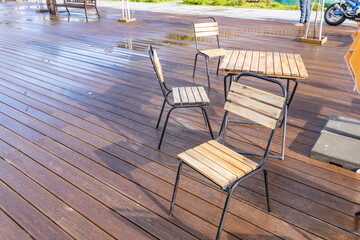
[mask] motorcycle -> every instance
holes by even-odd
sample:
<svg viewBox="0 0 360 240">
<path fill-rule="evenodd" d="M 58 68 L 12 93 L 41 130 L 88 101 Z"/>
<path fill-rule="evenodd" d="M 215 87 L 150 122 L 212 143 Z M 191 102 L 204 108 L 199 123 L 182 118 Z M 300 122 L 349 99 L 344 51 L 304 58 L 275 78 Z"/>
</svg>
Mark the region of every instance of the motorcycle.
<svg viewBox="0 0 360 240">
<path fill-rule="evenodd" d="M 341 0 L 341 2 L 332 4 L 333 5 L 329 6 L 325 12 L 324 18 L 326 23 L 332 26 L 336 26 L 341 24 L 342 23 L 347 19 L 358 21 L 360 20 L 360 1 L 352 0 Z"/>
</svg>

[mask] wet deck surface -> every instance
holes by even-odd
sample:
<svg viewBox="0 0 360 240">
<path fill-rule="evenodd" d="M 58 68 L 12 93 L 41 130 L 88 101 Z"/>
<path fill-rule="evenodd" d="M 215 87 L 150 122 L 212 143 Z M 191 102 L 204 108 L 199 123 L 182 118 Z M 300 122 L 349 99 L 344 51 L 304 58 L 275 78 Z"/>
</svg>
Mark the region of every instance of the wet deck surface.
<svg viewBox="0 0 360 240">
<path fill-rule="evenodd" d="M 190 110 L 175 113 L 170 121 L 161 151 L 156 149 L 161 132 L 155 126 L 163 99 L 147 54 L 147 46 L 150 42 L 157 49 L 163 67 L 168 86 L 207 85 L 204 63 L 201 58 L 195 79 L 191 78 L 195 48 L 192 35 L 192 15 L 167 15 L 136 11 L 137 22 L 130 24 L 117 23 L 120 10 L 100 9 L 103 18 L 99 21 L 95 17 L 86 22 L 82 11 L 78 10 L 68 18 L 65 12 L 58 18 L 50 18 L 48 14 L 36 14 L 34 6 L 23 3 L 0 4 L 0 235 L 0 239 L 156 239 L 211 239 L 215 237 L 225 195 L 213 185 L 193 171 L 185 167 L 181 180 L 173 218 L 167 216 L 178 162 L 176 154 L 210 139 L 199 112 Z M 360 120 L 360 97 L 352 92 L 353 84 L 342 59 L 351 42 L 352 28 L 324 27 L 324 33 L 330 40 L 322 47 L 298 43 L 304 31 L 288 24 L 218 18 L 221 34 L 221 43 L 224 48 L 301 53 L 310 77 L 301 81 L 289 113 L 285 161 L 269 159 L 265 166 L 269 171 L 272 212 L 267 214 L 263 177 L 259 175 L 249 179 L 236 189 L 232 199 L 222 235 L 222 239 L 360 239 L 359 224 L 353 214 L 360 209 L 360 177 L 354 173 L 309 159 L 310 151 L 327 119 L 332 113 Z M 215 76 L 216 60 L 210 64 L 212 88 L 209 94 L 211 105 L 207 108 L 213 128 L 218 131 L 223 113 L 223 75 Z M 256 149 L 264 144 L 265 138 L 258 128 L 235 128 L 230 133 L 229 143 L 239 149 Z M 273 152 L 278 153 L 280 149 L 279 133 L 274 140 Z"/>
</svg>

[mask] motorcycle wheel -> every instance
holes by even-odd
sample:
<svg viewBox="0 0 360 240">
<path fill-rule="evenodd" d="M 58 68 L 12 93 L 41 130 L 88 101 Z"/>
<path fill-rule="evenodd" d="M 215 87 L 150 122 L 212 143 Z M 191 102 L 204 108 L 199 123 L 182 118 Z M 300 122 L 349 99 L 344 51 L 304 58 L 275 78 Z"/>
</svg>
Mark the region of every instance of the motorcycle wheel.
<svg viewBox="0 0 360 240">
<path fill-rule="evenodd" d="M 336 3 L 328 7 L 325 13 L 324 17 L 325 21 L 328 25 L 335 26 L 339 25 L 344 22 L 346 18 L 343 14 L 341 15 L 334 15 L 334 12 L 337 11 L 338 11 L 335 7 L 335 6 Z"/>
</svg>

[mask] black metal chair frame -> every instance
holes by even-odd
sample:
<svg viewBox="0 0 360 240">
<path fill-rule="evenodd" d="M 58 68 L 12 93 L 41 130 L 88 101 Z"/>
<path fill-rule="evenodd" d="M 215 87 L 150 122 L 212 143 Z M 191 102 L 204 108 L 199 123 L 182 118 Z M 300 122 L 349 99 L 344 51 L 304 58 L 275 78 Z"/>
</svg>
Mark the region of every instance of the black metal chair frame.
<svg viewBox="0 0 360 240">
<path fill-rule="evenodd" d="M 260 163 L 258 168 L 232 183 L 231 183 L 223 188 L 222 189 L 219 185 L 212 181 L 213 183 L 217 185 L 223 190 L 227 193 L 227 196 L 221 218 L 216 237 L 216 239 L 219 239 L 221 234 L 227 211 L 229 205 L 230 199 L 235 188 L 243 181 L 261 171 L 263 171 L 265 183 L 265 187 L 267 203 L 267 211 L 270 212 L 271 211 L 269 190 L 268 187 L 268 175 L 266 170 L 262 167 L 266 160 L 278 125 L 280 117 L 279 117 L 276 124 L 274 129 L 271 131 L 267 146 L 263 155 Z M 287 92 L 285 86 L 278 80 L 263 76 L 251 73 L 243 72 L 236 77 L 236 81 L 243 76 L 247 76 L 256 77 L 279 85 L 283 92 L 283 97 L 287 100 Z M 183 163 L 187 164 L 181 160 L 180 160 L 175 183 L 169 215 L 172 216 L 178 186 Z M 226 130 L 228 121 L 228 111 L 225 112 L 219 133 L 216 139 L 218 143 L 223 135 L 223 141 L 226 134 Z M 286 104 L 284 104 L 282 108 L 282 112 L 286 112 Z M 205 177 L 206 176 L 195 169 L 193 169 Z"/>
<path fill-rule="evenodd" d="M 197 107 L 201 109 L 205 122 L 206 125 L 209 129 L 210 134 L 212 139 L 214 139 L 209 119 L 206 111 L 204 107 L 208 105 L 209 104 L 197 104 L 179 105 L 175 105 L 170 102 L 168 98 L 169 94 L 173 91 L 166 86 L 165 81 L 163 83 L 160 79 L 159 73 L 155 65 L 153 52 L 153 48 L 150 44 L 148 48 L 150 58 L 158 80 L 161 90 L 164 96 L 164 99 L 159 117 L 157 123 L 156 128 L 158 128 L 160 123 L 161 119 L 166 103 L 171 107 L 167 114 L 165 122 L 161 136 L 158 146 L 158 149 L 160 149 L 168 122 L 171 113 L 174 109 L 187 108 L 197 108 Z"/>
<path fill-rule="evenodd" d="M 210 85 L 209 66 L 209 61 L 210 57 L 207 55 L 201 52 L 201 50 L 199 50 L 199 46 L 195 31 L 195 28 L 196 20 L 201 19 L 207 19 L 207 18 L 211 19 L 215 22 L 217 22 L 215 18 L 210 16 L 206 16 L 208 17 L 196 17 L 194 20 L 193 24 L 195 39 L 196 46 L 197 52 L 195 56 L 194 66 L 193 71 L 193 79 L 195 76 L 196 66 L 198 54 L 204 57 L 205 58 L 206 68 L 208 83 L 208 88 L 210 91 Z M 221 58 L 221 56 L 215 58 L 218 58 L 218 63 L 217 70 L 216 74 L 218 75 Z M 217 47 L 220 49 L 219 35 L 216 36 L 217 42 Z"/>
<path fill-rule="evenodd" d="M 286 111 L 284 112 L 283 117 L 279 124 L 279 127 L 283 129 L 282 136 L 282 140 L 281 151 L 280 155 L 273 155 L 269 154 L 268 156 L 269 158 L 273 158 L 281 160 L 284 160 L 285 148 L 285 141 L 287 121 L 287 112 L 292 101 L 298 85 L 298 81 L 296 79 L 292 78 L 288 78 L 287 80 L 286 87 L 288 100 L 287 98 L 286 103 Z M 224 90 L 225 100 L 226 102 L 227 92 L 228 94 L 228 89 L 230 89 L 232 83 L 235 75 L 233 74 L 227 74 L 224 78 Z M 256 123 L 248 122 L 249 121 L 230 120 L 231 123 L 235 123 L 248 124 L 257 125 Z M 248 155 L 249 155 L 262 156 L 260 155 L 255 153 L 241 152 L 241 154 Z M 290 86 L 290 81 L 293 81 L 294 83 L 291 94 L 289 96 Z M 229 85 L 227 88 L 227 78 L 229 78 Z"/>
</svg>

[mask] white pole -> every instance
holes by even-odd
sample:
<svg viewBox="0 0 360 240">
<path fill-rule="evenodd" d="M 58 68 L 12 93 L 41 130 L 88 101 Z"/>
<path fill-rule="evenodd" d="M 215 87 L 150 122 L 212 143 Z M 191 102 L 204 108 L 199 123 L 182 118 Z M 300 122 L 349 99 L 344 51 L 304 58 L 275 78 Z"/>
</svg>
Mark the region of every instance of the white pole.
<svg viewBox="0 0 360 240">
<path fill-rule="evenodd" d="M 317 0 L 313 0 L 310 11 L 309 23 L 308 21 L 306 30 L 305 34 L 305 37 L 303 38 L 307 39 L 309 29 L 311 20 L 312 11 L 314 4 L 314 2 Z"/>
<path fill-rule="evenodd" d="M 127 15 L 128 19 L 132 18 L 130 16 L 130 11 L 129 0 L 125 0 L 127 1 L 127 5 L 128 17 Z"/>
<path fill-rule="evenodd" d="M 125 18 L 124 9 L 124 0 L 122 0 L 122 17 Z"/>
<path fill-rule="evenodd" d="M 322 15 L 324 15 L 324 11 L 322 10 L 324 10 L 324 6 L 325 0 L 322 0 L 321 16 L 320 25 L 319 36 L 319 40 L 321 40 L 322 36 L 322 32 L 323 20 L 324 16 Z"/>
</svg>

